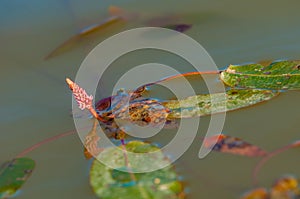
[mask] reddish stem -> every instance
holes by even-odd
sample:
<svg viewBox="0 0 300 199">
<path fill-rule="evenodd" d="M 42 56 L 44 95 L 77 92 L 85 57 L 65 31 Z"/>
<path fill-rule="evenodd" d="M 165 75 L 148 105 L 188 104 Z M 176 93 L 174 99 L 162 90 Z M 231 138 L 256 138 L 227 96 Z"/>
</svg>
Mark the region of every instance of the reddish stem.
<svg viewBox="0 0 300 199">
<path fill-rule="evenodd" d="M 293 148 L 293 143 L 292 145 L 288 145 L 278 149 L 272 152 L 271 152 L 266 156 L 259 161 L 255 167 L 252 174 L 253 178 L 253 183 L 256 187 L 258 184 L 258 178 L 257 180 L 258 173 L 261 169 L 263 165 L 265 165 L 266 162 L 273 157 L 291 148 Z"/>
<path fill-rule="evenodd" d="M 98 115 L 96 111 L 93 107 L 91 107 L 88 109 L 93 116 L 95 118 L 100 121 L 104 123 L 106 122 L 106 120 Z"/>
<path fill-rule="evenodd" d="M 39 142 L 28 148 L 24 150 L 19 154 L 15 157 L 18 158 L 23 157 L 29 153 L 30 152 L 34 150 L 47 143 L 54 141 L 63 137 L 65 137 L 76 133 L 76 131 L 72 130 L 73 131 L 69 131 L 55 136 L 51 137 Z"/>
<path fill-rule="evenodd" d="M 129 172 L 132 181 L 137 182 L 137 180 L 133 172 L 132 171 L 131 166 L 129 162 L 126 148 L 125 141 L 124 139 L 121 139 L 121 146 L 122 148 L 125 161 L 125 164 L 128 169 L 128 174 Z"/>
<path fill-rule="evenodd" d="M 162 82 L 167 81 L 178 78 L 179 77 L 186 77 L 195 75 L 212 74 L 218 74 L 223 71 L 219 70 L 216 70 L 214 71 L 206 71 L 198 72 L 200 71 L 193 72 L 189 72 L 181 74 L 179 74 L 172 76 L 166 77 L 160 80 L 150 83 L 143 85 L 146 86 L 151 86 L 158 83 Z"/>
</svg>

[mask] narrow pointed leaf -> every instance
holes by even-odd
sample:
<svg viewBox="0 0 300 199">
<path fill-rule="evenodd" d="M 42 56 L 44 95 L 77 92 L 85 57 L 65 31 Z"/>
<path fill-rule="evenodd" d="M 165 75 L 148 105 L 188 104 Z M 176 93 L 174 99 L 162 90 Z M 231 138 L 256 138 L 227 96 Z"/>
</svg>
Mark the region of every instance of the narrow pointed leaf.
<svg viewBox="0 0 300 199">
<path fill-rule="evenodd" d="M 28 158 L 18 158 L 7 162 L 2 165 L 0 171 L 0 198 L 5 198 L 13 196 L 20 188 L 26 181 L 30 176 L 35 166 L 35 162 L 32 159 Z"/>
<path fill-rule="evenodd" d="M 182 32 L 182 33 L 187 31 L 188 30 L 193 26 L 189 24 L 172 24 L 170 25 L 163 26 L 163 28 L 166 28 L 180 32 Z"/>
<path fill-rule="evenodd" d="M 124 19 L 122 17 L 118 16 L 113 16 L 108 18 L 102 22 L 95 24 L 93 24 L 82 29 L 76 34 L 57 47 L 47 55 L 44 59 L 46 60 L 53 57 L 58 55 L 70 49 L 78 42 L 82 39 L 89 35 L 98 31 L 100 31 L 109 27 L 115 24 L 119 23 L 124 22 Z"/>
<path fill-rule="evenodd" d="M 90 183 L 96 195 L 103 199 L 130 199 L 134 198 L 151 199 L 153 198 L 158 199 L 169 198 L 171 199 L 184 198 L 183 187 L 182 183 L 178 180 L 178 176 L 174 171 L 172 167 L 167 167 L 163 169 L 146 173 L 129 173 L 110 168 L 106 166 L 97 160 L 95 160 L 90 171 Z M 110 148 L 100 154 L 109 161 L 120 168 L 126 167 L 124 159 L 124 154 L 115 148 Z M 126 144 L 126 150 L 137 153 L 142 153 L 156 151 L 160 149 L 152 145 L 138 141 L 133 141 Z M 167 161 L 166 158 L 162 158 L 161 161 Z M 151 164 L 151 160 L 145 160 L 150 164 Z M 132 179 L 131 175 L 134 175 L 135 180 Z"/>
<path fill-rule="evenodd" d="M 259 147 L 252 144 L 246 142 L 238 138 L 233 137 L 221 134 L 221 135 L 212 136 L 204 139 L 204 146 L 215 151 L 221 152 L 224 153 L 228 153 L 246 156 L 251 157 L 264 156 L 268 153 Z M 215 145 L 213 144 L 216 143 Z"/>
<path fill-rule="evenodd" d="M 260 64 L 236 65 L 230 65 L 226 70 L 222 72 L 220 76 L 224 83 L 232 87 L 244 88 L 259 89 L 279 90 L 283 90 L 290 89 L 288 90 L 300 89 L 300 61 L 281 61 L 279 62 L 274 62 L 267 66 Z"/>
<path fill-rule="evenodd" d="M 193 96 L 186 98 L 182 100 L 177 100 L 165 101 L 164 106 L 170 109 L 171 113 L 169 114 L 169 118 L 184 118 L 202 116 L 228 111 L 230 111 L 246 107 L 251 106 L 258 103 L 269 100 L 278 95 L 278 93 L 276 92 L 265 90 L 237 90 L 233 89 L 235 90 L 230 90 L 226 91 L 226 94 L 222 93 L 208 94 Z"/>
</svg>

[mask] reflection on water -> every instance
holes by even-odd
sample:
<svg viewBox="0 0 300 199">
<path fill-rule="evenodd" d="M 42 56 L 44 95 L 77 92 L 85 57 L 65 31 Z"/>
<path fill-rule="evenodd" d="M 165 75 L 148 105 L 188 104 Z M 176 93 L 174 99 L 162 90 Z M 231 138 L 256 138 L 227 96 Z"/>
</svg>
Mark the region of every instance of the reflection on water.
<svg viewBox="0 0 300 199">
<path fill-rule="evenodd" d="M 69 115 L 71 108 L 71 95 L 64 82 L 65 77 L 74 77 L 80 64 L 88 52 L 98 43 L 112 34 L 130 28 L 143 26 L 142 20 L 135 19 L 122 26 L 113 26 L 79 41 L 69 50 L 47 61 L 42 60 L 48 53 L 84 27 L 104 20 L 108 15 L 108 8 L 112 1 L 90 1 L 85 4 L 78 0 L 50 1 L 20 1 L 2 0 L 0 4 L 0 47 L 1 81 L 0 88 L 2 92 L 0 108 L 1 144 L 0 160 L 3 161 L 11 158 L 25 148 L 43 139 L 74 128 L 72 119 Z M 152 1 L 114 1 L 113 4 L 133 13 L 141 13 L 146 21 L 159 16 L 177 15 L 185 23 L 194 25 L 186 33 L 202 44 L 221 68 L 231 63 L 235 64 L 273 59 L 299 59 L 300 44 L 299 11 L 300 2 L 292 0 L 286 1 L 253 1 L 249 2 L 233 0 L 225 1 L 199 1 L 195 0 L 176 2 L 170 0 L 162 1 L 154 0 Z M 37 168 L 22 190 L 21 198 L 95 198 L 88 184 L 88 162 L 83 158 L 82 145 L 77 136 L 70 136 L 44 146 L 29 155 L 37 161 Z M 203 160 L 199 160 L 197 156 L 201 143 L 200 138 L 207 127 L 210 117 L 203 117 L 197 138 L 188 151 L 176 164 L 178 171 L 188 183 L 191 198 L 234 198 L 247 189 L 251 188 L 251 171 L 258 159 L 244 158 L 226 154 L 213 153 Z M 273 150 L 298 138 L 298 111 L 299 91 L 285 93 L 273 100 L 254 107 L 228 113 L 224 131 L 233 136 L 239 137 L 256 144 L 268 150 Z M 297 149 L 286 152 L 271 160 L 260 173 L 259 180 L 262 185 L 268 185 L 278 176 L 285 173 L 299 174 L 296 164 L 290 164 L 296 156 Z M 134 58 L 128 58 L 115 63 L 120 67 L 124 64 L 146 63 L 154 59 L 158 62 L 165 62 L 179 66 L 185 62 L 175 62 L 166 55 L 145 54 Z M 100 88 L 101 96 L 107 95 L 114 75 L 109 73 L 101 84 L 106 86 Z M 169 140 L 159 133 L 158 142 L 163 143 Z M 186 66 L 186 71 L 191 70 Z"/>
</svg>

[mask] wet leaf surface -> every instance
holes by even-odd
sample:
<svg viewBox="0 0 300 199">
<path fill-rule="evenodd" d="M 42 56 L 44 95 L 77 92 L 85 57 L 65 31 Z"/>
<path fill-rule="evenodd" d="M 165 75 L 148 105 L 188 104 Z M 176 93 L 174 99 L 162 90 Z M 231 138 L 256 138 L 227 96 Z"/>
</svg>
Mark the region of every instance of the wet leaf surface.
<svg viewBox="0 0 300 199">
<path fill-rule="evenodd" d="M 10 161 L 6 162 L 1 166 L 0 173 L 0 198 L 7 198 L 13 196 L 27 180 L 30 176 L 35 166 L 35 163 L 32 159 L 28 158 L 18 158 Z"/>
<path fill-rule="evenodd" d="M 238 109 L 254 105 L 261 102 L 269 100 L 278 95 L 278 93 L 276 92 L 264 90 L 239 90 L 235 89 L 226 91 L 226 94 L 222 93 L 208 94 L 193 96 L 180 100 L 173 100 L 165 102 L 164 105 L 172 112 L 169 114 L 169 118 L 184 118 L 202 116 L 228 111 L 232 111 Z"/>
<path fill-rule="evenodd" d="M 90 183 L 96 195 L 104 199 L 129 199 L 136 198 L 147 199 L 180 198 L 184 198 L 183 187 L 182 183 L 178 180 L 178 176 L 171 166 L 156 171 L 145 173 L 136 173 L 134 174 L 110 168 L 106 166 L 97 160 L 95 160 L 90 171 Z M 123 153 L 113 147 L 112 149 L 106 149 L 101 155 L 113 164 L 117 168 L 130 169 L 126 166 Z M 138 141 L 133 141 L 126 144 L 126 149 L 131 152 L 140 153 L 150 152 L 159 150 L 158 148 L 152 145 Z M 149 161 L 141 160 L 141 164 L 151 164 L 151 157 Z M 162 154 L 160 161 L 168 161 Z M 132 165 L 139 165 L 131 162 L 129 156 L 129 162 Z M 133 174 L 135 179 L 131 179 Z M 135 168 L 129 168 L 133 170 Z"/>
<path fill-rule="evenodd" d="M 230 65 L 226 70 L 222 72 L 220 76 L 224 83 L 232 87 L 245 88 L 258 89 L 281 90 L 288 90 L 300 89 L 300 61 L 280 61 L 278 62 L 274 62 L 267 66 L 260 64 L 236 65 Z"/>
</svg>

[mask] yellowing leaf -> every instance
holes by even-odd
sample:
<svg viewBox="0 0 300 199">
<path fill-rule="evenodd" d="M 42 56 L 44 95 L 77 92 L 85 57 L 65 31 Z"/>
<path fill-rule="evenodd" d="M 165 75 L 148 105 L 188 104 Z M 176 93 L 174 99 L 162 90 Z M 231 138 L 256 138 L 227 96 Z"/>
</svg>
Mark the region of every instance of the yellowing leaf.
<svg viewBox="0 0 300 199">
<path fill-rule="evenodd" d="M 244 194 L 240 199 L 270 199 L 269 196 L 269 195 L 268 191 L 264 188 L 258 188 L 253 190 L 252 190 Z"/>
<path fill-rule="evenodd" d="M 276 181 L 273 185 L 271 189 L 271 198 L 289 199 L 293 199 L 297 196 L 299 196 L 299 184 L 298 179 L 293 176 L 284 176 L 277 180 Z"/>
</svg>

